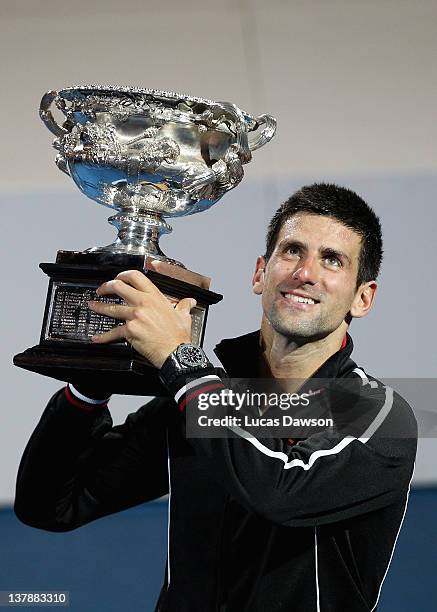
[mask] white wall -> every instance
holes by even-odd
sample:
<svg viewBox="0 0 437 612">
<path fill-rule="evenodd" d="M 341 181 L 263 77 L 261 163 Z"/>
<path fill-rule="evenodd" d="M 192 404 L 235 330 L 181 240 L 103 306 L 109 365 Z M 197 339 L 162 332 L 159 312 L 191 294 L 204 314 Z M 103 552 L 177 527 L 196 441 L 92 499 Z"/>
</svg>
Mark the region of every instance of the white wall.
<svg viewBox="0 0 437 612">
<path fill-rule="evenodd" d="M 77 0 L 73 2 L 1 0 L 0 7 L 0 38 L 2 97 L 2 135 L 4 144 L 0 149 L 0 166 L 3 170 L 0 186 L 14 190 L 72 188 L 61 173 L 54 171 L 49 135 L 36 116 L 40 99 L 45 90 L 83 83 L 131 84 L 186 92 L 213 99 L 233 101 L 252 114 L 269 112 L 277 117 L 280 126 L 274 144 L 262 154 L 251 175 L 292 177 L 315 173 L 372 174 L 434 172 L 436 167 L 437 124 L 435 114 L 437 95 L 437 72 L 434 65 L 437 54 L 437 3 L 433 0 L 269 0 L 192 0 L 159 2 L 147 0 Z"/>
</svg>

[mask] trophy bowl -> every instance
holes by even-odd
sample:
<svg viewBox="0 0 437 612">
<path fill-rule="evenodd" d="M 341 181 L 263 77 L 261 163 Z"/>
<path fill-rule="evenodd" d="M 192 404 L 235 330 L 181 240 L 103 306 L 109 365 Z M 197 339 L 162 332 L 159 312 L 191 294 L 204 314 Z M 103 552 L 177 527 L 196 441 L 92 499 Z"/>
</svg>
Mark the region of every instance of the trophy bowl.
<svg viewBox="0 0 437 612">
<path fill-rule="evenodd" d="M 40 117 L 56 137 L 53 144 L 58 151 L 56 162 L 59 168 L 71 177 L 84 195 L 117 211 L 108 221 L 118 229 L 117 239 L 107 246 L 91 247 L 87 252 L 144 255 L 179 265 L 183 265 L 164 255 L 159 245 L 160 235 L 173 231 L 166 218 L 191 215 L 208 209 L 243 179 L 243 165 L 251 160 L 252 152 L 271 140 L 276 130 L 276 120 L 267 114 L 255 118 L 228 102 L 217 102 L 181 94 L 150 89 L 93 85 L 72 87 L 46 93 L 40 104 Z M 57 123 L 51 111 L 52 104 L 66 116 L 62 124 Z"/>
</svg>

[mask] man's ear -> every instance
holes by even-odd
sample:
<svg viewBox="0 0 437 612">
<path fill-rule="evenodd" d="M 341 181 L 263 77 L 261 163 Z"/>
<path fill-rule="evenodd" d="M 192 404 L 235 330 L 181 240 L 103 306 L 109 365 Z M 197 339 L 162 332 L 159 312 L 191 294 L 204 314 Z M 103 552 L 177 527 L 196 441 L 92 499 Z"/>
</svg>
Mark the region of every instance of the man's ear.
<svg viewBox="0 0 437 612">
<path fill-rule="evenodd" d="M 254 273 L 252 281 L 253 292 L 258 295 L 262 294 L 264 286 L 264 278 L 266 262 L 264 256 L 258 256 L 256 263 L 255 273 Z"/>
<path fill-rule="evenodd" d="M 350 309 L 350 313 L 353 318 L 359 318 L 367 315 L 371 309 L 373 305 L 375 297 L 377 286 L 376 281 L 370 281 L 366 283 L 363 283 L 357 291 L 351 307 Z"/>
</svg>

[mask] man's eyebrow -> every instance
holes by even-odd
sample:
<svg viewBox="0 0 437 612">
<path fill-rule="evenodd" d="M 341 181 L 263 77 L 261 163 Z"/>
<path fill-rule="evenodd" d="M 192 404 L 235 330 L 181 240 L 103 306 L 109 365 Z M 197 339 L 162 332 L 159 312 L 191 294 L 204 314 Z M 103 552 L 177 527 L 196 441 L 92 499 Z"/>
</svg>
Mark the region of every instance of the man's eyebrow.
<svg viewBox="0 0 437 612">
<path fill-rule="evenodd" d="M 307 249 L 308 245 L 296 239 L 284 238 L 279 244 L 279 248 L 283 248 L 291 246 L 296 246 L 303 249 Z"/>
<path fill-rule="evenodd" d="M 344 252 L 336 248 L 324 245 L 322 245 L 319 250 L 322 253 L 326 255 L 334 255 L 344 259 L 350 264 L 352 264 L 351 258 Z M 308 245 L 299 240 L 295 239 L 288 238 L 284 238 L 279 244 L 279 248 L 283 249 L 287 247 L 294 246 L 298 247 L 304 250 L 308 250 Z"/>
<path fill-rule="evenodd" d="M 332 247 L 324 246 L 320 246 L 320 251 L 325 254 L 335 255 L 339 257 L 344 259 L 350 264 L 352 263 L 351 258 L 344 252 Z"/>
</svg>

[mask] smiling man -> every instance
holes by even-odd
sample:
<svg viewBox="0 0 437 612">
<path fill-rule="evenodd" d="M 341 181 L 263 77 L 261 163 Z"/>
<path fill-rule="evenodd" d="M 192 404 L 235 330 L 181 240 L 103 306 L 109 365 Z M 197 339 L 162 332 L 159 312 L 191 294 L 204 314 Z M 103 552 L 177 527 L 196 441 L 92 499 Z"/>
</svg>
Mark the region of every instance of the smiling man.
<svg viewBox="0 0 437 612">
<path fill-rule="evenodd" d="M 15 512 L 22 521 L 40 528 L 57 531 L 73 529 L 99 517 L 157 497 L 171 491 L 169 506 L 169 551 L 165 582 L 156 610 L 162 612 L 361 612 L 375 610 L 406 508 L 416 452 L 416 424 L 411 409 L 400 396 L 360 368 L 350 357 L 353 346 L 348 330 L 352 319 L 364 317 L 373 306 L 382 254 L 380 220 L 356 193 L 336 185 L 316 184 L 299 189 L 275 214 L 268 229 L 266 255 L 258 257 L 253 282 L 254 292 L 263 298 L 261 330 L 220 343 L 215 351 L 229 376 L 278 380 L 290 390 L 317 386 L 324 410 L 334 417 L 334 425 L 297 437 L 266 437 L 250 432 L 228 419 L 220 437 L 185 438 L 186 419 L 197 409 L 198 399 L 220 394 L 230 384 L 223 371 L 214 368 L 201 348 L 190 344 L 191 311 L 195 301 L 187 298 L 174 307 L 142 273 L 128 270 L 99 288 L 99 295 L 116 294 L 125 300 L 126 305 L 90 304 L 92 310 L 119 318 L 126 323 L 93 339 L 100 344 L 124 338 L 156 367 L 172 398 L 157 398 L 126 419 L 125 424 L 113 428 L 102 392 L 79 385 L 60 390 L 49 403 L 25 451 L 18 476 Z M 230 416 L 229 405 L 221 413 Z M 343 431 L 345 421 L 352 431 Z"/>
</svg>

